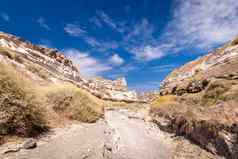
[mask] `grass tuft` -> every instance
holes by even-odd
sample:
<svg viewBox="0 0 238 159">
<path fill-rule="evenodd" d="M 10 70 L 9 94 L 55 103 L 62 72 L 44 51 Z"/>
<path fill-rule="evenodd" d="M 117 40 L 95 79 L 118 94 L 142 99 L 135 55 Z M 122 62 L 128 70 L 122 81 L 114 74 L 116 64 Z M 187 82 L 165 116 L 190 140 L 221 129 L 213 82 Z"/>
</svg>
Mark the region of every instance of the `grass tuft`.
<svg viewBox="0 0 238 159">
<path fill-rule="evenodd" d="M 87 92 L 73 85 L 69 84 L 63 84 L 61 85 L 54 85 L 51 87 L 46 88 L 46 92 L 47 102 L 49 106 L 53 108 L 53 110 L 61 116 L 74 120 L 91 123 L 95 122 L 103 116 L 103 101 L 93 96 Z"/>
<path fill-rule="evenodd" d="M 164 96 L 160 96 L 157 98 L 152 102 L 152 106 L 155 107 L 159 108 L 160 107 L 168 104 L 172 102 L 175 102 L 176 98 L 175 96 L 171 95 L 168 95 Z"/>
<path fill-rule="evenodd" d="M 35 136 L 44 131 L 47 130 L 46 122 L 44 119 L 43 110 L 38 101 L 36 96 L 31 90 L 29 82 L 25 78 L 15 71 L 13 67 L 0 64 L 0 135 L 17 135 L 27 137 Z"/>
</svg>

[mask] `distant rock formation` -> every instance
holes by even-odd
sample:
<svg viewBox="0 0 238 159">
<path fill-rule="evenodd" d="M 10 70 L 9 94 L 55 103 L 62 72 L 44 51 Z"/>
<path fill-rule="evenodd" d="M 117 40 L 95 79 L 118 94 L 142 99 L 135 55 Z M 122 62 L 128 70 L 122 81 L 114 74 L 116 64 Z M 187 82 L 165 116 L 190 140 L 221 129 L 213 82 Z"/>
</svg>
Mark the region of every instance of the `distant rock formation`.
<svg viewBox="0 0 238 159">
<path fill-rule="evenodd" d="M 74 66 L 73 62 L 69 59 L 61 52 L 56 49 L 52 49 L 41 46 L 35 45 L 31 43 L 13 35 L 2 32 L 0 32 L 0 47 L 6 48 L 11 50 L 15 52 L 16 54 L 24 59 L 32 62 L 39 65 L 47 70 L 53 77 L 61 80 L 68 81 L 77 85 L 78 86 L 87 90 L 93 94 L 103 99 L 117 101 L 125 101 L 130 102 L 138 100 L 136 92 L 127 90 L 127 83 L 125 78 L 118 79 L 113 81 L 101 78 L 95 78 L 87 79 L 81 76 L 80 71 Z"/>
</svg>

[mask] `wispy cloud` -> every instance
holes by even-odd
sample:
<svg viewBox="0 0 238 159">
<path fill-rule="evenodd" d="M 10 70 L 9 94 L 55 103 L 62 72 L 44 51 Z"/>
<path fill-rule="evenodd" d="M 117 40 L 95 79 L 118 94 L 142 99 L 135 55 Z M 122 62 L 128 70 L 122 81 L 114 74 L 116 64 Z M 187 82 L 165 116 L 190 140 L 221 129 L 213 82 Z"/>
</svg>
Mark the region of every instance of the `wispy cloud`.
<svg viewBox="0 0 238 159">
<path fill-rule="evenodd" d="M 143 18 L 140 22 L 134 25 L 129 33 L 127 33 L 127 34 L 124 38 L 124 40 L 135 43 L 136 42 L 138 43 L 143 42 L 143 43 L 149 40 L 152 40 L 153 38 L 154 29 L 153 25 L 150 24 L 148 20 L 149 19 Z M 139 38 L 139 42 L 138 40 Z"/>
<path fill-rule="evenodd" d="M 4 21 L 9 22 L 10 20 L 10 16 L 6 13 L 4 12 L 0 14 L 0 16 Z"/>
<path fill-rule="evenodd" d="M 117 65 L 118 66 L 123 64 L 124 63 L 124 59 L 122 58 L 117 54 L 113 54 L 110 58 L 109 60 L 111 64 L 112 62 L 113 65 Z"/>
<path fill-rule="evenodd" d="M 103 63 L 97 59 L 89 55 L 91 54 L 83 52 L 82 52 L 76 49 L 72 48 L 68 49 L 63 50 L 67 56 L 69 56 L 72 60 L 79 68 L 81 74 L 85 76 L 95 76 L 100 75 L 105 72 L 109 71 L 113 68 L 112 67 L 104 63 Z"/>
<path fill-rule="evenodd" d="M 149 45 L 145 45 L 147 46 L 136 47 L 131 50 L 135 55 L 138 60 L 141 60 L 148 61 L 160 58 L 164 56 L 165 55 L 162 51 L 160 47 L 153 46 Z"/>
<path fill-rule="evenodd" d="M 102 28 L 104 26 L 105 26 L 109 27 L 118 32 L 121 33 L 125 32 L 125 26 L 124 22 L 118 22 L 114 20 L 107 14 L 103 11 L 102 10 L 98 10 L 97 12 L 96 10 L 96 15 L 89 19 L 89 23 L 90 22 L 96 25 L 97 27 Z"/>
<path fill-rule="evenodd" d="M 106 41 L 100 40 L 100 41 L 93 37 L 87 34 L 83 34 L 85 35 L 82 35 L 82 37 L 85 41 L 86 42 L 92 47 L 93 47 L 98 51 L 103 52 L 115 49 L 119 47 L 119 43 L 115 41 Z"/>
<path fill-rule="evenodd" d="M 76 37 L 78 37 L 84 40 L 85 42 L 98 51 L 103 52 L 111 50 L 116 48 L 120 46 L 119 45 L 118 42 L 111 40 L 113 41 L 108 41 L 97 39 L 89 34 L 86 30 L 82 29 L 79 25 L 71 24 L 67 24 L 64 28 L 65 32 L 71 36 Z"/>
<path fill-rule="evenodd" d="M 160 40 L 164 43 L 168 43 L 172 44 L 169 50 L 174 52 L 178 52 L 178 51 L 188 47 L 193 48 L 210 49 L 215 46 L 222 44 L 230 40 L 238 34 L 237 28 L 238 26 L 238 18 L 237 20 L 238 12 L 238 4 L 236 0 L 209 0 L 211 1 L 203 0 L 184 1 L 176 0 L 176 8 L 174 8 L 173 20 L 169 22 Z"/>
<path fill-rule="evenodd" d="M 154 26 L 145 18 L 144 17 L 141 21 L 133 26 L 130 32 L 129 31 L 125 37 L 124 35 L 124 42 L 123 42 L 126 46 L 129 52 L 130 52 L 136 56 L 134 57 L 138 60 L 148 61 L 160 58 L 164 56 L 164 54 L 162 51 L 162 47 L 160 46 L 155 45 L 156 41 L 155 37 L 153 36 L 154 32 Z"/>
<path fill-rule="evenodd" d="M 82 36 L 82 35 L 87 33 L 87 31 L 86 31 L 79 26 L 80 25 L 72 24 L 66 24 L 66 26 L 64 28 L 65 32 L 72 36 L 77 37 Z"/>
<path fill-rule="evenodd" d="M 117 25 L 116 24 L 105 12 L 101 11 L 97 11 L 96 13 L 100 18 L 103 22 L 114 29 L 117 29 Z"/>
<path fill-rule="evenodd" d="M 91 18 L 90 17 L 89 22 L 90 22 L 94 24 L 98 27 L 101 28 L 103 26 L 101 21 L 99 20 L 101 19 L 99 19 L 95 16 Z"/>
<path fill-rule="evenodd" d="M 89 35 L 83 37 L 86 42 L 92 47 L 97 47 L 101 45 L 99 41 L 93 37 L 91 36 L 87 36 Z"/>
<path fill-rule="evenodd" d="M 41 27 L 49 31 L 50 29 L 51 31 L 51 29 L 48 24 L 47 24 L 45 19 L 42 17 L 41 16 L 38 20 L 37 18 L 37 22 L 40 26 Z"/>
<path fill-rule="evenodd" d="M 125 41 L 128 41 L 128 47 L 131 52 L 135 55 L 137 59 L 150 61 L 156 59 L 166 56 L 167 54 L 180 52 L 186 49 L 196 48 L 208 50 L 213 48 L 230 40 L 238 35 L 237 26 L 238 28 L 238 4 L 236 0 L 209 0 L 211 1 L 203 0 L 195 0 L 191 1 L 187 0 L 183 1 L 179 0 L 176 0 L 173 10 L 173 16 L 171 21 L 169 21 L 166 27 L 159 38 L 155 38 L 153 35 L 154 31 L 153 25 L 149 23 L 148 19 L 143 19 L 141 23 L 135 25 L 131 32 L 125 37 Z M 141 45 L 136 44 L 139 42 Z"/>
</svg>

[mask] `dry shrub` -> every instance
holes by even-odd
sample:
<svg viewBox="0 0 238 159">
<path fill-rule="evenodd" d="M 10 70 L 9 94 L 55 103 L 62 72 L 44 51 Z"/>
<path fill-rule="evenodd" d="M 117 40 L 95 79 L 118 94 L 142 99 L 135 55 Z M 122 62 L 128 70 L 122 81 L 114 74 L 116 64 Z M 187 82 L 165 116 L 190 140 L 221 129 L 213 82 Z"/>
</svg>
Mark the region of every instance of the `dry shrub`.
<svg viewBox="0 0 238 159">
<path fill-rule="evenodd" d="M 204 105 L 208 106 L 213 105 L 220 100 L 224 100 L 224 94 L 229 91 L 232 85 L 232 83 L 230 81 L 226 80 L 217 80 L 210 82 L 210 83 L 205 91 L 203 96 L 202 99 L 201 104 Z"/>
<path fill-rule="evenodd" d="M 15 60 L 16 56 L 16 53 L 13 51 L 9 49 L 2 47 L 0 47 L 0 54 L 9 58 L 10 59 Z"/>
<path fill-rule="evenodd" d="M 15 135 L 24 136 L 28 137 L 37 135 L 47 129 L 43 114 L 43 110 L 38 102 L 37 102 L 35 94 L 32 92 L 30 87 L 31 85 L 28 80 L 15 71 L 13 67 L 0 64 L 0 135 Z"/>
<path fill-rule="evenodd" d="M 205 92 L 200 92 L 198 93 L 191 93 L 183 94 L 185 95 L 181 96 L 180 101 L 187 105 L 189 105 L 193 107 L 201 104 L 202 97 L 204 93 Z"/>
<path fill-rule="evenodd" d="M 169 116 L 174 113 L 177 108 L 178 110 L 181 105 L 179 102 L 177 97 L 172 95 L 167 95 L 165 96 L 160 96 L 155 99 L 151 104 L 150 114 L 153 116 Z"/>
<path fill-rule="evenodd" d="M 34 64 L 28 64 L 27 67 L 28 70 L 35 74 L 36 74 L 43 79 L 47 80 L 48 78 L 48 73 L 41 68 L 41 67 Z"/>
<path fill-rule="evenodd" d="M 238 44 L 238 37 L 236 37 L 231 43 L 231 44 L 229 45 L 234 46 Z"/>
<path fill-rule="evenodd" d="M 93 96 L 87 92 L 73 85 L 69 84 L 64 84 L 60 85 L 55 85 L 51 87 L 46 88 L 47 90 L 47 101 L 48 105 L 52 107 L 54 111 L 58 113 L 60 115 L 67 118 L 84 122 L 92 123 L 95 122 L 103 116 L 103 102 L 99 99 Z"/>
<path fill-rule="evenodd" d="M 153 107 L 157 107 L 157 108 L 161 107 L 165 105 L 170 105 L 168 104 L 176 102 L 176 96 L 172 95 L 168 95 L 164 96 L 160 96 L 155 99 L 152 101 L 152 105 Z"/>
</svg>

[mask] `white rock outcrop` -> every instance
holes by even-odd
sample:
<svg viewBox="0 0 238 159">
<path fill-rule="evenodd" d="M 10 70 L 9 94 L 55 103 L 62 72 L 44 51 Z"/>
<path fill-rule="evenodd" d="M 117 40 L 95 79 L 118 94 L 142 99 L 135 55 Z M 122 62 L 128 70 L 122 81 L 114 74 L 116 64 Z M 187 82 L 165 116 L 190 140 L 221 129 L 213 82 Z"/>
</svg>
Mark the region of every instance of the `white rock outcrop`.
<svg viewBox="0 0 238 159">
<path fill-rule="evenodd" d="M 19 56 L 27 60 L 39 65 L 48 71 L 53 76 L 61 80 L 69 81 L 99 97 L 104 99 L 118 101 L 127 101 L 129 102 L 138 100 L 136 92 L 127 90 L 127 83 L 125 78 L 121 78 L 116 80 L 109 80 L 102 78 L 95 78 L 87 79 L 81 76 L 80 72 L 74 65 L 72 61 L 67 58 L 64 54 L 60 52 L 56 49 L 51 49 L 44 47 L 31 44 L 31 43 L 13 35 L 7 34 L 3 32 L 0 32 L 0 46 L 11 50 L 15 52 Z"/>
</svg>

